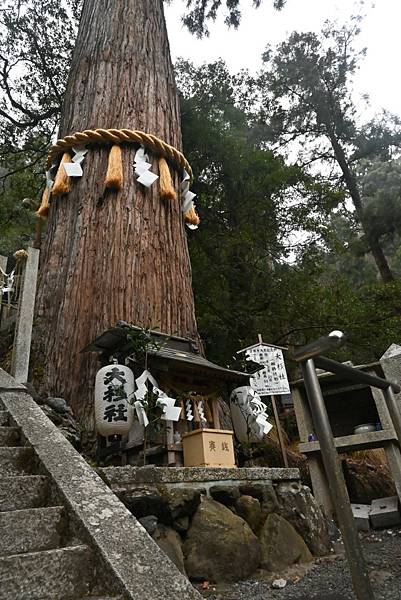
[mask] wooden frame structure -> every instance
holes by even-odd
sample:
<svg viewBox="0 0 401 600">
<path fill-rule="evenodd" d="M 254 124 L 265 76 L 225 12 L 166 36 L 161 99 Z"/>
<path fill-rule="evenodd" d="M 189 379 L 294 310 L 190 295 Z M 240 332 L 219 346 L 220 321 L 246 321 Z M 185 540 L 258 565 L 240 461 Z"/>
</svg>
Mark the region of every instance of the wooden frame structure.
<svg viewBox="0 0 401 600">
<path fill-rule="evenodd" d="M 401 503 L 401 453 L 397 438 L 382 390 L 368 385 L 351 383 L 342 379 L 337 375 L 322 372 L 318 377 L 333 433 L 335 445 L 338 452 L 343 452 L 381 448 L 385 450 L 389 465 L 398 495 Z M 312 439 L 314 432 L 312 418 L 303 379 L 291 383 L 291 388 L 300 440 L 299 451 L 306 455 L 314 494 L 316 499 L 330 519 L 333 515 L 334 511 L 327 480 L 321 459 L 319 442 Z M 356 367 L 368 374 L 383 377 L 383 371 L 379 362 Z M 374 421 L 378 426 L 378 430 L 371 432 L 354 434 L 353 430 L 356 425 Z"/>
</svg>

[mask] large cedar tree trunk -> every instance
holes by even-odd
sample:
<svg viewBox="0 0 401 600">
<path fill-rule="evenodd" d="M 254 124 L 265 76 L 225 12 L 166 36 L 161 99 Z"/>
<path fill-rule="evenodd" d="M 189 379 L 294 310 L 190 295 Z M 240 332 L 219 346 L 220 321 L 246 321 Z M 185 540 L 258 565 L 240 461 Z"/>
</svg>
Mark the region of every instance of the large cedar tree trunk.
<svg viewBox="0 0 401 600">
<path fill-rule="evenodd" d="M 39 339 L 43 340 L 43 386 L 49 393 L 66 398 L 81 421 L 90 428 L 93 424 L 92 409 L 93 377 L 98 364 L 94 354 L 80 354 L 80 350 L 103 331 L 122 319 L 140 326 L 158 328 L 168 333 L 197 338 L 189 256 L 179 201 L 161 201 L 157 182 L 148 190 L 136 183 L 133 173 L 134 146 L 123 146 L 124 185 L 122 191 L 103 193 L 109 150 L 104 147 L 91 147 L 83 164 L 84 176 L 72 180 L 72 193 L 52 201 L 45 244 L 42 252 L 41 272 L 37 304 Z M 162 0 L 85 0 L 61 118 L 60 137 L 90 128 L 132 128 L 155 134 L 181 150 L 179 105 L 170 56 Z M 152 170 L 157 173 L 157 161 L 153 160 Z M 176 190 L 180 177 L 175 173 Z"/>
</svg>

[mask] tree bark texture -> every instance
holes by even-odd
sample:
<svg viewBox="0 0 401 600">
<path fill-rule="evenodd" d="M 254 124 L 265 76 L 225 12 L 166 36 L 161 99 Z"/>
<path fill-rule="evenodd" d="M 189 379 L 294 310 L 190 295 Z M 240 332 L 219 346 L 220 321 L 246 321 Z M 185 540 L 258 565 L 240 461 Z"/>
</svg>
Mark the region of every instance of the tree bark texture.
<svg viewBox="0 0 401 600">
<path fill-rule="evenodd" d="M 89 428 L 94 424 L 92 415 L 94 374 L 99 365 L 94 354 L 80 354 L 81 349 L 119 319 L 144 327 L 160 328 L 164 332 L 197 339 L 197 334 L 189 257 L 180 201 L 161 201 L 157 181 L 148 190 L 136 182 L 132 167 L 137 146 L 122 145 L 124 184 L 121 192 L 104 191 L 109 147 L 91 146 L 83 164 L 84 177 L 72 179 L 72 190 L 68 195 L 52 199 L 42 257 L 37 309 L 40 338 L 44 340 L 43 359 L 43 385 L 50 394 L 65 397 L 81 421 Z M 162 0 L 85 0 L 62 113 L 59 137 L 91 128 L 133 128 L 154 134 L 181 150 L 179 103 L 170 56 Z M 174 172 L 174 182 L 177 190 L 182 175 Z M 152 171 L 157 173 L 157 161 L 154 156 Z"/>
</svg>

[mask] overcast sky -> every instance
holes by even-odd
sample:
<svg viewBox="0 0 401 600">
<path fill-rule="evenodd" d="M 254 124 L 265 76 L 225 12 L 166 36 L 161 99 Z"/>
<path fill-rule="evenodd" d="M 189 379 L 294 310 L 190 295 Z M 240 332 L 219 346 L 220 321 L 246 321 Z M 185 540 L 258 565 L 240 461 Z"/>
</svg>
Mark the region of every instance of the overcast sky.
<svg viewBox="0 0 401 600">
<path fill-rule="evenodd" d="M 342 23 L 346 22 L 350 15 L 362 11 L 367 15 L 361 26 L 360 44 L 367 47 L 368 52 L 356 80 L 357 93 L 369 93 L 373 110 L 377 110 L 383 107 L 401 116 L 401 37 L 400 33 L 401 19 L 401 0 L 377 0 L 376 4 L 369 2 L 358 11 L 359 3 L 352 0 L 287 0 L 286 6 L 280 13 L 272 9 L 273 0 L 264 0 L 260 9 L 253 9 L 251 0 L 242 0 L 243 18 L 239 30 L 227 29 L 223 22 L 224 10 L 222 10 L 220 21 L 210 25 L 210 37 L 198 40 L 183 28 L 180 18 L 185 10 L 185 0 L 174 0 L 170 6 L 166 6 L 166 15 L 169 32 L 171 50 L 173 61 L 178 57 L 190 59 L 196 64 L 212 61 L 220 57 L 224 59 L 233 73 L 244 67 L 255 71 L 261 65 L 260 58 L 267 43 L 275 44 L 283 40 L 294 30 L 302 31 L 319 30 L 326 19 L 337 19 Z"/>
</svg>

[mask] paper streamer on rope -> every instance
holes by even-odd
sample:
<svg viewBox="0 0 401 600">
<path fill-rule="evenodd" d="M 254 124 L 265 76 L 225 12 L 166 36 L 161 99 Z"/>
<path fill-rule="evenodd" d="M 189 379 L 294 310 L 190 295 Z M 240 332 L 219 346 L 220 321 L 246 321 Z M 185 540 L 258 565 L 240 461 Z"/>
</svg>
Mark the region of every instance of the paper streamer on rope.
<svg viewBox="0 0 401 600">
<path fill-rule="evenodd" d="M 137 151 L 135 155 L 134 162 L 134 172 L 137 177 L 137 181 L 143 185 L 148 188 L 157 180 L 159 176 L 151 172 L 150 170 L 152 166 L 146 153 L 144 146 L 141 146 Z"/>
<path fill-rule="evenodd" d="M 269 423 L 265 405 L 259 396 L 251 386 L 242 386 L 234 390 L 230 397 L 230 404 L 231 414 L 235 432 L 238 439 L 243 442 L 254 441 L 259 441 L 272 429 L 272 425 Z"/>
<path fill-rule="evenodd" d="M 192 409 L 192 401 L 189 399 L 187 399 L 186 402 L 186 418 L 188 421 L 192 421 L 194 418 L 193 412 Z"/>
<path fill-rule="evenodd" d="M 200 419 L 202 423 L 207 423 L 204 412 L 204 408 L 203 401 L 201 400 L 199 400 L 197 404 L 197 407 Z"/>
<path fill-rule="evenodd" d="M 160 419 L 174 421 L 178 421 L 181 413 L 181 407 L 175 407 L 175 398 L 170 398 L 164 391 L 160 389 L 157 382 L 148 370 L 144 370 L 142 374 L 135 381 L 137 388 L 134 394 L 136 399 L 134 406 L 136 410 L 139 422 L 146 428 L 149 423 L 146 413 L 146 403 L 145 399 L 148 389 L 146 382 L 148 382 L 152 385 L 153 393 L 158 394 L 158 400 L 156 401 L 156 405 L 163 409 L 163 413 Z"/>
<path fill-rule="evenodd" d="M 73 147 L 72 150 L 74 152 L 74 156 L 72 157 L 71 162 L 66 162 L 63 164 L 66 174 L 70 177 L 81 177 L 83 174 L 81 163 L 84 161 L 86 153 L 89 151 L 83 146 L 82 147 L 78 146 L 79 147 Z"/>
<path fill-rule="evenodd" d="M 197 195 L 189 190 L 190 184 L 190 176 L 184 168 L 184 176 L 181 185 L 182 206 L 181 209 L 184 214 L 190 211 L 195 211 L 195 206 L 193 201 L 196 196 Z M 185 222 L 189 229 L 196 230 L 199 226 L 192 223 Z"/>
</svg>

